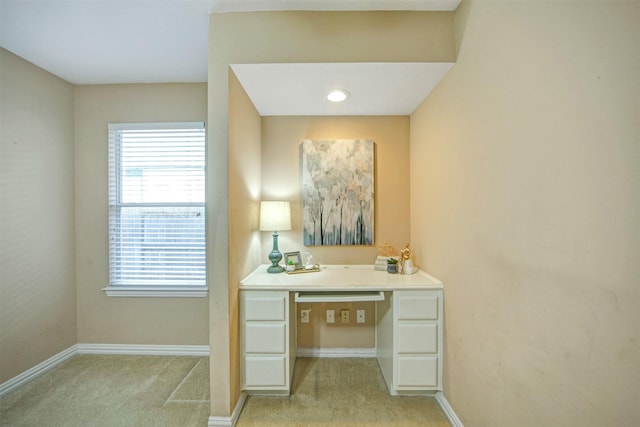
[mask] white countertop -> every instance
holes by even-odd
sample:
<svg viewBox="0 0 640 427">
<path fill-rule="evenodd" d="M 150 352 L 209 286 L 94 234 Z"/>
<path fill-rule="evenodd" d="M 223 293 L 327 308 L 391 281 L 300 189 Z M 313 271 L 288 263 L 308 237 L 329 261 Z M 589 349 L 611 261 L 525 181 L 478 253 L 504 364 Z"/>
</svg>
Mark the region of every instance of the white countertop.
<svg viewBox="0 0 640 427">
<path fill-rule="evenodd" d="M 391 274 L 384 271 L 376 271 L 373 265 L 323 265 L 318 272 L 291 274 L 285 272 L 273 274 L 267 272 L 268 264 L 260 266 L 242 280 L 240 286 L 240 290 L 278 290 L 301 291 L 379 291 L 433 289 L 442 289 L 443 285 L 441 281 L 430 275 L 420 270 L 416 273 L 411 275 L 397 274 Z"/>
</svg>

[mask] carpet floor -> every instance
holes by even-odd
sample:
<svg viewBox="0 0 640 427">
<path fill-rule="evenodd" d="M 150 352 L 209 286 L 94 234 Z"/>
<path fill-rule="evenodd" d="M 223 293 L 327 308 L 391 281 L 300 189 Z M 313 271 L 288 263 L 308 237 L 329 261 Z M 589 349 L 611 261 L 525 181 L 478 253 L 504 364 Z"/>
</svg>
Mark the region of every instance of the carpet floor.
<svg viewBox="0 0 640 427">
<path fill-rule="evenodd" d="M 315 427 L 334 426 L 365 426 L 406 427 L 417 426 L 440 427 L 450 427 L 448 420 L 434 398 L 426 396 L 390 396 L 387 390 L 376 359 L 364 358 L 353 359 L 311 358 L 297 358 L 295 367 L 291 395 L 286 397 L 248 396 L 236 427 L 311 426 Z"/>
<path fill-rule="evenodd" d="M 207 426 L 210 411 L 209 396 L 209 361 L 207 357 L 78 355 L 0 398 L 0 426 L 31 427 L 42 426 L 125 427 L 203 427 Z M 389 396 L 375 359 L 325 359 L 297 358 L 291 395 L 284 397 L 249 396 L 238 420 L 237 427 L 270 426 L 404 426 L 450 427 L 447 419 L 435 400 L 430 397 Z"/>
<path fill-rule="evenodd" d="M 207 357 L 147 356 L 116 356 L 80 355 L 73 358 L 4 396 L 0 400 L 0 426 L 46 426 L 85 427 L 150 426 L 206 426 L 210 412 L 209 395 L 209 366 Z"/>
</svg>

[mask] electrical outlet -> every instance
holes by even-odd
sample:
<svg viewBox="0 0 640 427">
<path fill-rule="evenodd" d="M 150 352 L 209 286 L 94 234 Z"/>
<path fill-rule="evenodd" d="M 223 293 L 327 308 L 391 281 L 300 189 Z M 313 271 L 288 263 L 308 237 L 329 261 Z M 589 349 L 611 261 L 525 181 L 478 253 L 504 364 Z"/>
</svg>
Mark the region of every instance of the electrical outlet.
<svg viewBox="0 0 640 427">
<path fill-rule="evenodd" d="M 310 313 L 311 309 L 304 309 L 300 311 L 301 315 L 301 323 L 309 323 L 310 317 Z"/>
<path fill-rule="evenodd" d="M 350 319 L 350 314 L 349 310 L 341 310 L 340 315 L 341 313 L 341 322 L 344 323 L 349 323 Z"/>
<path fill-rule="evenodd" d="M 365 323 L 365 310 L 357 310 L 356 317 L 357 324 L 358 323 Z"/>
<path fill-rule="evenodd" d="M 335 323 L 335 311 L 333 310 L 327 310 L 326 313 L 326 322 L 329 323 Z"/>
</svg>

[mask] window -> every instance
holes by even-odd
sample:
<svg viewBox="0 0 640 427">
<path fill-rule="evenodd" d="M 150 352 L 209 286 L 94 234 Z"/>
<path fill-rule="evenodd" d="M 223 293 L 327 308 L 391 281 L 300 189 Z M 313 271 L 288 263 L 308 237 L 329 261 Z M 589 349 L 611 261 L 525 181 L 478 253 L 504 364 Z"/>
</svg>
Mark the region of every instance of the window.
<svg viewBox="0 0 640 427">
<path fill-rule="evenodd" d="M 205 209 L 205 123 L 137 123 L 133 124 L 109 124 L 109 285 L 105 290 L 109 296 L 206 296 Z"/>
</svg>

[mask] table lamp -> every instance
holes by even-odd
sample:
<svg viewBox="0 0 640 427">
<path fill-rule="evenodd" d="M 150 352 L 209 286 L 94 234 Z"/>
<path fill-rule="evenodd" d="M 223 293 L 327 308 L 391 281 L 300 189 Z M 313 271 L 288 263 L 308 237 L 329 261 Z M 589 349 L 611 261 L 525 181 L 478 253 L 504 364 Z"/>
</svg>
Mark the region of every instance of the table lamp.
<svg viewBox="0 0 640 427">
<path fill-rule="evenodd" d="M 268 273 L 281 273 L 285 269 L 279 265 L 282 255 L 279 251 L 278 246 L 278 231 L 282 231 L 291 230 L 291 223 L 290 202 L 286 201 L 262 201 L 260 209 L 260 231 L 273 231 L 273 248 L 268 257 L 272 264 L 267 270 Z"/>
</svg>

